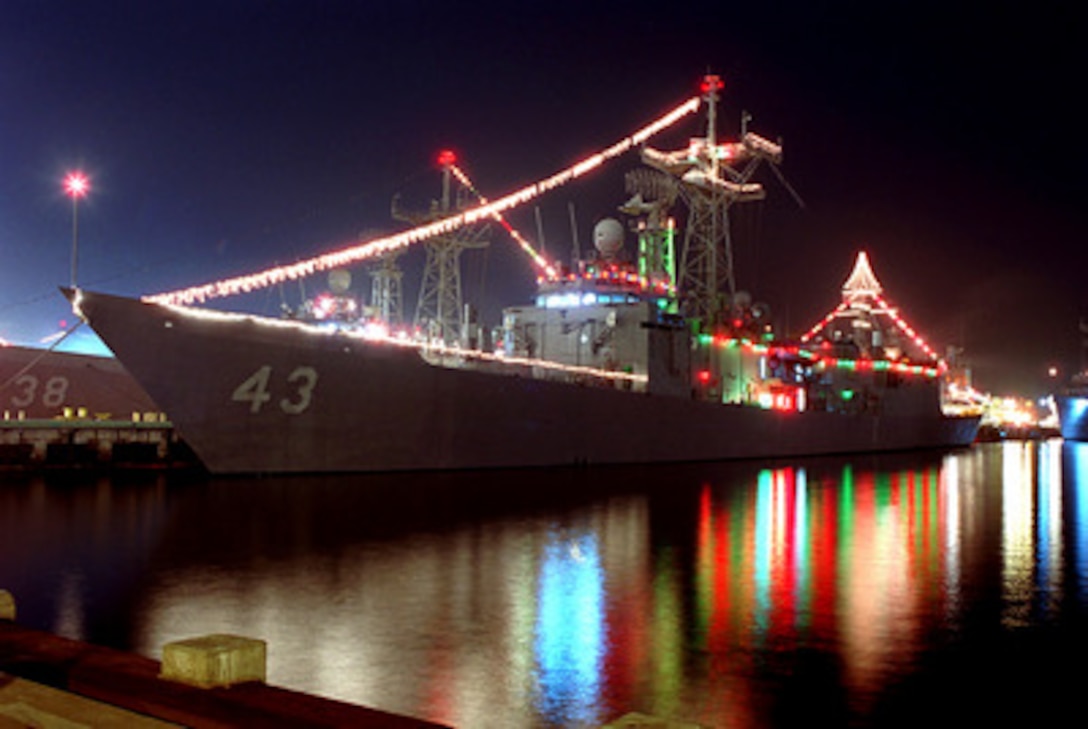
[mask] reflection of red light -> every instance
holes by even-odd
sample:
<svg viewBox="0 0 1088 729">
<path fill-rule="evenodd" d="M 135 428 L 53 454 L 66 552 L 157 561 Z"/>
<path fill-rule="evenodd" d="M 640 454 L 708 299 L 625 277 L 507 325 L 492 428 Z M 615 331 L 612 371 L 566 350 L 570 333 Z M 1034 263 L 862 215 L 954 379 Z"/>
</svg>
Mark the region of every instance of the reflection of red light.
<svg viewBox="0 0 1088 729">
<path fill-rule="evenodd" d="M 456 163 L 456 154 L 451 150 L 442 150 L 438 156 L 438 162 L 440 166 L 446 167 L 451 166 Z"/>
</svg>

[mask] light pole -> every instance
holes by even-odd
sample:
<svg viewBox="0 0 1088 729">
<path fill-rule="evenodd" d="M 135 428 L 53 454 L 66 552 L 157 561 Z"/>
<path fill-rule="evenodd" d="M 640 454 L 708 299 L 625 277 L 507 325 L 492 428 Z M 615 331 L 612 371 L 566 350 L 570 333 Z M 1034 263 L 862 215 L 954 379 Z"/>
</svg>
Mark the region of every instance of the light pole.
<svg viewBox="0 0 1088 729">
<path fill-rule="evenodd" d="M 71 279 L 70 284 L 72 288 L 76 288 L 78 256 L 78 201 L 88 193 L 90 187 L 88 178 L 81 172 L 76 171 L 70 173 L 65 177 L 64 184 L 65 191 L 72 199 L 73 212 L 72 221 Z"/>
</svg>

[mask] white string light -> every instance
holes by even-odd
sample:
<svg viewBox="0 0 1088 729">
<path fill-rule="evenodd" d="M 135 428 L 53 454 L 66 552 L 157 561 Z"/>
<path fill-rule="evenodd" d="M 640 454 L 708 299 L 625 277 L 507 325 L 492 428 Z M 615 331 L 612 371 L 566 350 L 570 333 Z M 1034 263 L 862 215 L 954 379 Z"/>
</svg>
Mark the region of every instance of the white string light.
<svg viewBox="0 0 1088 729">
<path fill-rule="evenodd" d="M 433 237 L 449 233 L 457 229 L 514 208 L 581 176 L 629 150 L 698 109 L 700 98 L 693 97 L 653 122 L 602 151 L 550 177 L 496 200 L 445 218 L 390 236 L 373 240 L 286 266 L 279 266 L 263 271 L 179 290 L 143 297 L 147 302 L 189 305 L 217 298 L 249 292 L 373 258 Z"/>
<path fill-rule="evenodd" d="M 538 252 L 534 248 L 524 236 L 511 225 L 501 214 L 496 212 L 492 217 L 503 226 L 508 233 L 530 257 L 538 268 L 542 270 L 546 277 L 553 279 L 558 275 L 554 267 Z M 476 188 L 466 173 L 454 164 L 450 164 L 449 169 L 459 181 L 477 197 L 481 204 L 487 204 L 487 200 Z"/>
<path fill-rule="evenodd" d="M 422 341 L 390 334 L 373 329 L 354 330 L 350 329 L 329 330 L 321 326 L 295 320 L 271 318 L 248 314 L 216 311 L 179 305 L 164 305 L 178 315 L 198 320 L 233 323 L 247 322 L 257 326 L 280 330 L 291 330 L 316 336 L 327 336 L 361 340 L 416 350 L 425 358 L 434 356 L 485 362 L 499 362 L 509 365 L 517 365 L 613 382 L 627 382 L 644 385 L 648 380 L 647 375 L 578 365 L 570 365 L 549 360 L 525 358 Z M 74 305 L 78 310 L 80 300 L 78 294 Z"/>
</svg>

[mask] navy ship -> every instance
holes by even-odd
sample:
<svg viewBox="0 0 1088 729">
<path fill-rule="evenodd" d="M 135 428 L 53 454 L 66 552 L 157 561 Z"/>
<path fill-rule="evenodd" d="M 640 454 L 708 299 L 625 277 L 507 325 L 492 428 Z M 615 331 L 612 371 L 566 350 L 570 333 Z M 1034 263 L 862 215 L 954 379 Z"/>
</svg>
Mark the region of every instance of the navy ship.
<svg viewBox="0 0 1088 729">
<path fill-rule="evenodd" d="M 1081 372 L 1071 378 L 1066 387 L 1054 396 L 1055 404 L 1058 416 L 1060 434 L 1065 440 L 1082 441 L 1088 441 L 1088 372 Z"/>
<path fill-rule="evenodd" d="M 1080 441 L 1088 441 L 1088 368 L 1085 364 L 1088 360 L 1088 324 L 1082 319 L 1079 324 L 1079 331 L 1081 339 L 1081 370 L 1073 375 L 1058 392 L 1054 393 L 1054 402 L 1058 417 L 1060 434 L 1065 440 Z"/>
<path fill-rule="evenodd" d="M 159 409 L 143 389 L 115 358 L 11 345 L 0 346 L 0 411 L 5 421 L 65 418 L 74 418 L 104 420 L 128 420 L 135 417 L 142 419 L 152 414 L 158 417 Z"/>
<path fill-rule="evenodd" d="M 781 147 L 744 129 L 739 142 L 719 143 L 714 133 L 715 76 L 703 84 L 709 106 L 707 134 L 676 153 L 642 148 L 644 168 L 629 176 L 621 217 L 597 221 L 592 252 L 567 266 L 548 266 L 540 276 L 534 301 L 505 309 L 492 342 L 481 336 L 397 336 L 372 319 L 329 323 L 306 317 L 274 318 L 68 289 L 65 295 L 167 415 L 210 472 L 223 474 L 391 471 L 693 461 L 945 448 L 969 445 L 977 433 L 979 417 L 946 414 L 941 407 L 943 364 L 916 336 L 883 300 L 865 258 L 843 288 L 843 303 L 808 338 L 789 342 L 775 333 L 768 308 L 735 287 L 727 215 L 729 205 L 763 197 L 762 186 L 750 179 L 756 162 L 780 160 Z M 680 255 L 672 206 L 680 201 L 690 210 Z M 876 315 L 891 313 L 890 329 Z"/>
</svg>

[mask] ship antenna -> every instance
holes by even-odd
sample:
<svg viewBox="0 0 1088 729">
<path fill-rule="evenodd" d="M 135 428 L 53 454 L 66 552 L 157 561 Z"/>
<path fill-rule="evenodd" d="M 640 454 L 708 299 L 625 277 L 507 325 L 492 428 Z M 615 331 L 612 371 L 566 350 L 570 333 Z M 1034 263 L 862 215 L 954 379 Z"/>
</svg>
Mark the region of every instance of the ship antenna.
<svg viewBox="0 0 1088 729">
<path fill-rule="evenodd" d="M 539 252 L 542 257 L 546 254 L 546 247 L 541 215 L 540 208 L 539 206 L 535 206 L 535 214 L 538 236 L 539 248 Z"/>
<path fill-rule="evenodd" d="M 575 267 L 580 259 L 580 249 L 574 203 L 569 201 L 568 207 L 571 224 L 572 233 L 573 255 Z"/>
</svg>

